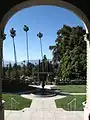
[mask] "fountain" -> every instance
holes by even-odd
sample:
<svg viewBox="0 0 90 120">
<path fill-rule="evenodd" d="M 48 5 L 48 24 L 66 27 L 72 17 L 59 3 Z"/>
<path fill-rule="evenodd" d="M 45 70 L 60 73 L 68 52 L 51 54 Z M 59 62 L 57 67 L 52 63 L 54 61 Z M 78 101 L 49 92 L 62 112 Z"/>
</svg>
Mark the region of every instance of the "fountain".
<svg viewBox="0 0 90 120">
<path fill-rule="evenodd" d="M 41 82 L 41 86 L 40 87 L 36 87 L 36 90 L 32 93 L 37 97 L 51 97 L 56 96 L 56 94 L 53 90 L 45 88 L 45 85 L 47 76 L 47 72 L 40 72 L 39 74 L 39 78 Z"/>
</svg>

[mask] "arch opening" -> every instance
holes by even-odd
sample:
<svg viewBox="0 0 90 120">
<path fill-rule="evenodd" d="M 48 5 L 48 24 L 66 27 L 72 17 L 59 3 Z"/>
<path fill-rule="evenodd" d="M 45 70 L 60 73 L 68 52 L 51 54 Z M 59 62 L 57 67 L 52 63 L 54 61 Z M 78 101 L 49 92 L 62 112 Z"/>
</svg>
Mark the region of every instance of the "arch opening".
<svg viewBox="0 0 90 120">
<path fill-rule="evenodd" d="M 34 1 L 28 0 L 30 1 L 26 1 L 19 4 L 15 6 L 8 11 L 3 18 L 1 22 L 2 27 L 2 31 L 4 31 L 5 27 L 5 26 L 10 18 L 17 12 L 25 8 L 32 7 L 33 6 L 48 5 L 60 7 L 64 8 L 71 11 L 75 14 L 77 15 L 75 16 L 78 16 L 82 21 L 85 27 L 86 31 L 87 34 L 90 30 L 90 26 L 88 18 L 86 16 L 80 9 L 69 3 L 64 1 L 55 0 L 51 1 L 45 0 L 41 1 L 43 0 L 38 0 L 38 3 L 37 0 L 32 0 Z"/>
<path fill-rule="evenodd" d="M 12 8 L 11 9 L 11 10 L 7 12 L 5 16 L 3 18 L 1 22 L 2 27 L 2 31 L 4 31 L 6 25 L 9 19 L 17 12 L 25 8 L 32 6 L 47 5 L 49 5 L 61 7 L 65 8 L 75 13 L 82 21 L 85 27 L 86 31 L 86 33 L 90 33 L 90 23 L 88 19 L 84 13 L 78 8 L 77 8 L 73 5 L 69 3 L 57 0 L 53 0 L 52 2 L 47 0 L 44 1 L 40 0 L 37 2 L 37 0 L 32 0 L 34 1 L 29 0 L 31 1 L 26 1 L 21 3 L 17 5 Z"/>
</svg>

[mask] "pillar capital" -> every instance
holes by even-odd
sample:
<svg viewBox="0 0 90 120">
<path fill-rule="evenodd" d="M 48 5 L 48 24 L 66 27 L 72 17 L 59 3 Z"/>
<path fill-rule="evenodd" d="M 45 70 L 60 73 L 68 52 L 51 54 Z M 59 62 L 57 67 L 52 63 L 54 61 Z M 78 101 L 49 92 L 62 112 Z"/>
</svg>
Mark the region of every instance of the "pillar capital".
<svg viewBox="0 0 90 120">
<path fill-rule="evenodd" d="M 90 34 L 88 33 L 87 32 L 84 36 L 84 40 L 87 42 L 88 40 L 90 43 Z"/>
</svg>

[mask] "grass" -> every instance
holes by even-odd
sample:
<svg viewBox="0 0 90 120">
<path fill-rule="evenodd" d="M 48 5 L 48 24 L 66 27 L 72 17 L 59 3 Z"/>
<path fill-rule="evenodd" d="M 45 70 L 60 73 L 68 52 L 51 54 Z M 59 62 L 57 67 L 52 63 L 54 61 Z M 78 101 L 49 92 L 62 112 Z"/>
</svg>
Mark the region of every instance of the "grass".
<svg viewBox="0 0 90 120">
<path fill-rule="evenodd" d="M 61 91 L 61 92 L 65 92 L 76 93 L 86 93 L 86 85 L 57 85 L 56 87 L 52 87 L 52 89 L 57 89 Z"/>
<path fill-rule="evenodd" d="M 2 98 L 5 101 L 4 108 L 5 108 L 5 110 L 20 110 L 26 107 L 30 107 L 32 101 L 31 99 L 26 99 L 26 98 L 21 97 L 20 95 L 17 95 L 17 94 L 4 94 L 2 95 Z M 11 108 L 11 98 L 14 98 L 14 100 L 12 100 L 12 108 Z M 16 100 L 18 103 L 15 102 Z M 19 104 L 18 104 L 19 103 Z"/>
<path fill-rule="evenodd" d="M 72 96 L 68 96 L 64 98 L 55 100 L 55 101 L 57 108 L 62 108 L 68 111 L 68 108 L 71 106 L 68 106 L 68 103 L 75 98 L 76 98 L 76 110 L 75 107 L 75 102 L 72 103 L 72 108 L 69 110 L 75 111 L 73 110 L 79 111 L 83 111 L 83 107 L 82 102 L 84 102 L 86 100 L 86 96 L 84 95 L 70 95 Z"/>
</svg>

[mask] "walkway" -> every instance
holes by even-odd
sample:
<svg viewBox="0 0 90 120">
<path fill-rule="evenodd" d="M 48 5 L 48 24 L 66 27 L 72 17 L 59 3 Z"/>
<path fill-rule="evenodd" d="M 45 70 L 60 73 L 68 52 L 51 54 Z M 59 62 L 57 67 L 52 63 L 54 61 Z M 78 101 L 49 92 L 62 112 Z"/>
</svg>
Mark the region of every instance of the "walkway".
<svg viewBox="0 0 90 120">
<path fill-rule="evenodd" d="M 30 108 L 26 108 L 20 111 L 9 111 L 5 110 L 5 120 L 73 120 L 71 119 L 76 120 L 84 120 L 84 112 L 82 111 L 74 112 L 76 111 L 69 112 L 71 111 L 66 111 L 61 108 L 56 108 L 56 106 L 54 100 L 57 99 L 64 97 L 66 96 L 62 96 L 58 95 L 53 97 L 46 98 L 46 97 L 44 98 L 36 97 L 32 94 L 28 94 L 26 95 L 21 95 L 26 98 L 33 99 L 33 101 Z"/>
</svg>

